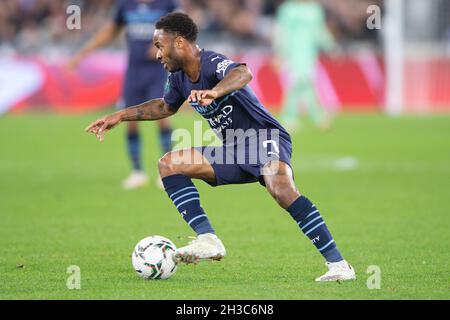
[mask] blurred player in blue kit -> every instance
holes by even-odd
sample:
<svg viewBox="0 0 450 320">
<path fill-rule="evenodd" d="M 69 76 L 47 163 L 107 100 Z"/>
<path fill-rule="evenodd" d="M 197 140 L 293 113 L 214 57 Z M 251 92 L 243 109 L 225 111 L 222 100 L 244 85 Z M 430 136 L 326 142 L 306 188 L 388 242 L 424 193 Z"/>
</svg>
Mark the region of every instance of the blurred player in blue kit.
<svg viewBox="0 0 450 320">
<path fill-rule="evenodd" d="M 187 245 L 176 250 L 174 257 L 177 262 L 194 263 L 200 260 L 221 260 L 226 254 L 225 247 L 217 236 L 200 202 L 200 194 L 191 179 L 200 179 L 213 186 L 260 182 L 282 208 L 286 210 L 325 259 L 328 271 L 315 281 L 351 280 L 356 278 L 354 269 L 342 256 L 317 207 L 306 197 L 300 194 L 295 185 L 291 164 L 292 147 L 290 135 L 259 101 L 248 84 L 253 78 L 249 68 L 243 63 L 237 63 L 218 53 L 201 49 L 196 44 L 198 28 L 189 16 L 181 13 L 171 13 L 161 18 L 156 24 L 153 42 L 157 49 L 157 57 L 170 73 L 164 96 L 117 112 L 99 119 L 87 127 L 86 131 L 96 134 L 99 140 L 103 141 L 106 132 L 124 121 L 147 121 L 163 119 L 174 115 L 186 100 L 206 119 L 212 129 L 223 142 L 222 146 L 195 147 L 167 153 L 159 160 L 159 171 L 167 194 L 185 221 L 197 233 L 197 238 Z M 234 150 L 244 150 L 244 157 L 238 157 Z M 259 218 L 265 219 L 263 211 Z"/>
<path fill-rule="evenodd" d="M 73 69 L 88 55 L 94 51 L 109 44 L 118 37 L 122 30 L 126 28 L 126 36 L 128 51 L 128 62 L 123 89 L 123 103 L 127 106 L 136 105 L 162 96 L 168 75 L 156 58 L 156 49 L 152 44 L 155 23 L 159 18 L 176 9 L 175 1 L 171 0 L 117 0 L 117 6 L 113 21 L 110 22 L 89 40 L 82 49 L 74 55 L 68 64 L 69 68 Z M 123 184 L 124 189 L 133 189 L 141 187 L 148 183 L 148 177 L 143 168 L 141 153 L 141 139 L 137 122 L 128 122 L 127 139 L 128 151 L 133 170 Z M 171 137 L 172 131 L 170 123 L 167 119 L 160 119 L 159 124 L 159 134 L 161 147 L 164 154 L 171 150 Z M 156 183 L 162 187 L 159 176 Z"/>
</svg>

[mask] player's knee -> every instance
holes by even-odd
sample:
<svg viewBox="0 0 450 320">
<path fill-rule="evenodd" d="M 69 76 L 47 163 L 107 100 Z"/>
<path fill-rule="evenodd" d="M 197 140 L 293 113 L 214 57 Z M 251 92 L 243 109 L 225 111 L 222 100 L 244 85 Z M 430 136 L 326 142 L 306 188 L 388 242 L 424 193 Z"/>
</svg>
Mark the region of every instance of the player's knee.
<svg viewBox="0 0 450 320">
<path fill-rule="evenodd" d="M 276 189 L 271 192 L 271 193 L 273 197 L 277 202 L 279 205 L 283 207 L 285 202 L 285 197 L 283 191 L 284 190 Z"/>
<path fill-rule="evenodd" d="M 175 168 L 173 164 L 172 159 L 171 152 L 167 152 L 158 162 L 158 167 L 161 178 L 171 175 L 175 174 Z"/>
<path fill-rule="evenodd" d="M 269 191 L 272 196 L 277 202 L 281 207 L 285 209 L 289 207 L 289 206 L 294 200 L 300 196 L 299 192 L 289 184 L 274 184 L 268 188 Z"/>
</svg>

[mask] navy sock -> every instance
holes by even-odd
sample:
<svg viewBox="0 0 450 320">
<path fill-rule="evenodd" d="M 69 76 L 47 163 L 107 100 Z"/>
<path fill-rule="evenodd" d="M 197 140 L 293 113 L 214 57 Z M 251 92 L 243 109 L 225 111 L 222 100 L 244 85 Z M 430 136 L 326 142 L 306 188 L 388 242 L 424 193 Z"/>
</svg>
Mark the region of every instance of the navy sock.
<svg viewBox="0 0 450 320">
<path fill-rule="evenodd" d="M 164 177 L 162 180 L 165 190 L 173 202 L 184 219 L 194 231 L 198 234 L 211 233 L 215 233 L 203 209 L 200 204 L 200 197 L 197 189 L 190 179 L 186 176 L 179 174 Z"/>
<path fill-rule="evenodd" d="M 164 154 L 171 151 L 172 145 L 171 137 L 172 135 L 172 129 L 170 128 L 162 128 L 164 129 L 160 129 L 160 134 L 159 138 L 160 140 L 160 144 L 162 148 Z"/>
<path fill-rule="evenodd" d="M 287 210 L 298 224 L 303 232 L 312 242 L 328 262 L 337 262 L 343 260 L 343 258 L 336 246 L 335 242 L 329 231 L 316 206 L 311 203 L 309 199 L 303 196 L 301 196 L 291 204 Z"/>
<path fill-rule="evenodd" d="M 132 164 L 134 170 L 140 170 L 142 169 L 141 162 L 141 150 L 140 137 L 138 133 L 128 133 L 127 136 L 128 147 L 128 151 Z"/>
</svg>

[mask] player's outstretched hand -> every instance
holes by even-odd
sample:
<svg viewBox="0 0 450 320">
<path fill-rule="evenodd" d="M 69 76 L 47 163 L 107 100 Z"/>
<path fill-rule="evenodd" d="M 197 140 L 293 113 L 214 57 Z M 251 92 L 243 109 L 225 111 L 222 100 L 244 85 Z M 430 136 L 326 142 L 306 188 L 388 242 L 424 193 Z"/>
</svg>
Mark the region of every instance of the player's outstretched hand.
<svg viewBox="0 0 450 320">
<path fill-rule="evenodd" d="M 188 97 L 188 101 L 191 102 L 198 102 L 200 105 L 205 106 L 210 105 L 218 96 L 217 92 L 213 90 L 192 90 L 190 96 Z"/>
<path fill-rule="evenodd" d="M 91 124 L 85 129 L 86 132 L 90 132 L 96 135 L 100 142 L 103 141 L 105 135 L 107 131 L 113 128 L 118 125 L 121 121 L 120 115 L 116 113 L 111 114 L 95 121 Z"/>
</svg>

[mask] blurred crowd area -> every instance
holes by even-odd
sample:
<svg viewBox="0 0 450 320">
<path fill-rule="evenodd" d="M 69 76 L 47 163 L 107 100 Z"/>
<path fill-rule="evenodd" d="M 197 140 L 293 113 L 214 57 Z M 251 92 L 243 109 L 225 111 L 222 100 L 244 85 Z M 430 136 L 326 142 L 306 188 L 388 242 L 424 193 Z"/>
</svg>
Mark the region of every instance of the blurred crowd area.
<svg viewBox="0 0 450 320">
<path fill-rule="evenodd" d="M 117 0 L 2 0 L 0 11 L 0 54 L 5 51 L 23 54 L 45 52 L 51 50 L 71 52 L 78 47 L 113 16 Z M 286 0 L 177 0 L 180 10 L 190 14 L 201 29 L 200 45 L 212 45 L 217 49 L 246 52 L 253 49 L 260 50 L 268 49 L 275 34 L 274 22 L 277 10 Z M 374 50 L 381 49 L 382 31 L 376 29 L 370 30 L 365 24 L 370 14 L 366 11 L 370 5 L 378 5 L 383 16 L 386 4 L 384 0 L 315 0 L 322 5 L 326 16 L 328 27 L 342 49 L 350 49 L 363 44 L 369 46 Z M 450 0 L 405 0 L 404 8 L 406 15 L 405 23 L 406 37 L 414 39 L 433 39 L 450 44 Z M 66 25 L 68 16 L 67 9 L 70 5 L 78 5 L 81 9 L 81 30 L 69 30 Z M 124 44 L 119 41 L 114 46 L 122 48 Z"/>
<path fill-rule="evenodd" d="M 116 0 L 2 0 L 0 14 L 0 48 L 14 52 L 27 53 L 36 53 L 56 48 L 69 51 L 78 46 L 110 19 L 114 13 Z M 279 7 L 285 1 L 277 0 L 178 0 L 180 10 L 190 14 L 198 24 L 202 32 L 200 40 L 201 44 L 216 43 L 222 43 L 244 51 L 255 47 L 259 49 L 270 48 L 271 39 L 274 35 L 274 18 Z M 383 0 L 318 0 L 323 6 L 327 19 L 328 26 L 338 42 L 344 47 L 357 41 L 365 41 L 379 48 L 379 41 L 378 30 L 370 30 L 366 27 L 367 9 L 369 5 L 376 4 L 383 10 Z M 69 30 L 66 26 L 66 21 L 68 16 L 67 9 L 71 5 L 78 5 L 81 9 L 81 30 Z M 124 44 L 119 42 L 115 47 L 120 47 Z"/>
<path fill-rule="evenodd" d="M 71 50 L 85 40 L 102 26 L 110 18 L 116 0 L 98 0 L 92 1 L 82 0 L 78 1 L 56 0 L 2 0 L 0 11 L 0 49 L 3 48 L 3 51 L 12 51 L 24 54 L 46 52 L 50 47 Z M 71 5 L 78 5 L 81 9 L 81 30 L 69 30 L 66 23 L 69 15 L 66 9 Z"/>
<path fill-rule="evenodd" d="M 183 8 L 192 15 L 202 29 L 213 32 L 220 33 L 224 32 L 241 39 L 247 40 L 260 41 L 267 44 L 273 36 L 273 26 L 274 18 L 279 7 L 283 4 L 284 0 L 231 0 L 227 1 L 217 0 L 181 0 Z M 377 42 L 377 34 L 376 30 L 369 30 L 366 26 L 367 15 L 367 7 L 374 4 L 383 9 L 383 0 L 316 0 L 323 6 L 327 19 L 328 26 L 337 40 L 342 43 L 357 40 L 365 40 Z"/>
</svg>

